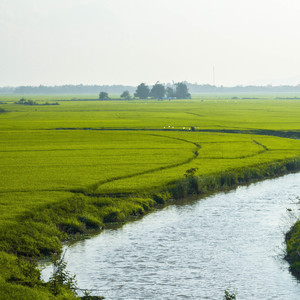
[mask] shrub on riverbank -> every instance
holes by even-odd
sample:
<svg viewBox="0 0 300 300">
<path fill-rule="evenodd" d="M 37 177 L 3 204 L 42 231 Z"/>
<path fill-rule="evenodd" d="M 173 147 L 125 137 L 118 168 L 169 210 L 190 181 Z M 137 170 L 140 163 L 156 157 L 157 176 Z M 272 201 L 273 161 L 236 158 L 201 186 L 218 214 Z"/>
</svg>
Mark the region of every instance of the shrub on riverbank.
<svg viewBox="0 0 300 300">
<path fill-rule="evenodd" d="M 286 258 L 287 260 L 290 264 L 290 269 L 293 274 L 298 278 L 300 279 L 300 220 L 298 220 L 292 227 L 288 233 L 286 235 Z"/>
</svg>

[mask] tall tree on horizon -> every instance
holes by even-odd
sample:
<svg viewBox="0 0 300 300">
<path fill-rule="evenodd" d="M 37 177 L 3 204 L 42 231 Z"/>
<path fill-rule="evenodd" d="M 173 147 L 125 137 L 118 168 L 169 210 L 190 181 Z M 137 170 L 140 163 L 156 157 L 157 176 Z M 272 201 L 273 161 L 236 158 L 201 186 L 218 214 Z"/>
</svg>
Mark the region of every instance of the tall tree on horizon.
<svg viewBox="0 0 300 300">
<path fill-rule="evenodd" d="M 178 82 L 180 83 L 176 83 L 175 97 L 178 99 L 189 99 L 191 98 L 191 94 L 188 91 L 187 85 L 183 82 Z"/>
<path fill-rule="evenodd" d="M 99 100 L 108 100 L 109 98 L 109 96 L 107 92 L 100 92 L 99 95 Z"/>
<path fill-rule="evenodd" d="M 149 87 L 144 83 L 141 83 L 137 88 L 135 94 L 134 92 L 134 96 L 139 98 L 142 99 L 147 99 L 149 97 L 150 91 Z"/>
<path fill-rule="evenodd" d="M 166 90 L 164 85 L 159 83 L 158 81 L 152 88 L 150 92 L 150 97 L 157 99 L 161 99 L 165 96 Z"/>
</svg>

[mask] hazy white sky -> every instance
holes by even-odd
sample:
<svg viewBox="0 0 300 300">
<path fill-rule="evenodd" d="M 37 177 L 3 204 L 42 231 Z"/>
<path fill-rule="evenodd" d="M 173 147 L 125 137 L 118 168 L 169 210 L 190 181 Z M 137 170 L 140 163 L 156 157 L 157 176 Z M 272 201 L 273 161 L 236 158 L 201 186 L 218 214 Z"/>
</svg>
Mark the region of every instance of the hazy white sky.
<svg viewBox="0 0 300 300">
<path fill-rule="evenodd" d="M 213 84 L 212 71 L 215 65 L 215 84 L 225 86 L 255 84 L 300 84 L 300 0 L 294 0 L 0 0 L 0 86 L 72 84 L 125 84 L 136 85 L 143 81 L 150 84 L 157 82 L 186 81 Z"/>
</svg>

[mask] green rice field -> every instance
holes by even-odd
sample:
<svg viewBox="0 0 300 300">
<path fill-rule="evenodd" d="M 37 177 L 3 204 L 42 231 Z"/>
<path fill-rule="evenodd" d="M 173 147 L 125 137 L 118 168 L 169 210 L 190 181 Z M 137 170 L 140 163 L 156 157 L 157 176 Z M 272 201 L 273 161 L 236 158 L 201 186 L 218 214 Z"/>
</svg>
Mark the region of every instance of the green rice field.
<svg viewBox="0 0 300 300">
<path fill-rule="evenodd" d="M 0 267 L 7 268 L 15 258 L 8 258 L 4 252 L 16 255 L 42 256 L 61 249 L 60 241 L 78 233 L 86 233 L 91 229 L 100 230 L 108 223 L 125 221 L 130 216 L 140 216 L 161 203 L 165 203 L 174 198 L 196 193 L 203 194 L 208 189 L 208 184 L 201 186 L 199 181 L 219 177 L 222 183 L 211 188 L 212 191 L 263 178 L 283 174 L 300 168 L 300 140 L 288 138 L 283 136 L 300 137 L 300 100 L 279 100 L 271 98 L 247 100 L 237 99 L 226 96 L 215 98 L 202 96 L 191 100 L 158 101 L 154 100 L 107 101 L 70 101 L 77 96 L 28 96 L 39 104 L 30 106 L 15 103 L 22 97 L 1 95 L 0 106 L 5 112 L 0 113 L 0 163 L 1 167 L 0 194 L 0 251 L 4 251 L 0 259 Z M 22 272 L 18 270 L 0 274 L 0 287 L 9 291 L 26 288 L 8 280 L 13 272 Z M 51 298 L 46 286 L 36 285 L 35 290 L 43 291 L 46 300 Z M 195 179 L 196 188 L 190 189 L 191 178 Z M 60 105 L 42 105 L 47 101 L 51 103 L 57 101 Z M 186 192 L 178 192 L 184 184 L 188 186 Z M 187 176 L 187 170 L 193 170 L 193 177 Z M 245 175 L 251 169 L 251 175 Z"/>
</svg>

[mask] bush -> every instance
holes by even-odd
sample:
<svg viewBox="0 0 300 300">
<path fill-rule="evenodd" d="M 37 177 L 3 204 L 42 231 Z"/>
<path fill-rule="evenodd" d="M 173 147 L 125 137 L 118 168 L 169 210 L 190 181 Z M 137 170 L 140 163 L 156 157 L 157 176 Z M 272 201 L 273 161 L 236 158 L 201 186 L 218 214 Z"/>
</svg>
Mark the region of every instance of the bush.
<svg viewBox="0 0 300 300">
<path fill-rule="evenodd" d="M 40 279 L 40 275 L 41 275 L 40 271 L 37 267 L 37 266 L 36 262 L 32 261 L 31 262 L 21 258 L 17 258 L 17 265 L 19 269 L 18 272 L 14 272 L 7 281 L 10 282 L 14 282 L 23 285 L 31 287 L 33 287 L 39 284 L 41 284 Z"/>
<path fill-rule="evenodd" d="M 286 259 L 290 264 L 290 269 L 293 274 L 297 277 L 300 278 L 300 221 L 298 220 L 291 228 L 287 234 L 285 239 L 286 241 Z"/>
<path fill-rule="evenodd" d="M 72 218 L 73 219 L 68 219 L 60 223 L 59 226 L 61 230 L 69 234 L 84 233 L 86 230 L 86 228 L 83 223 L 76 219 Z"/>
<path fill-rule="evenodd" d="M 224 293 L 224 295 L 223 300 L 232 300 L 236 299 L 236 292 L 232 292 L 228 289 L 226 289 Z"/>
<path fill-rule="evenodd" d="M 108 223 L 123 222 L 125 220 L 125 216 L 123 212 L 122 212 L 117 208 L 113 207 L 109 207 L 109 208 L 106 213 L 103 217 L 103 219 L 104 223 Z"/>
<path fill-rule="evenodd" d="M 142 206 L 144 210 L 144 211 L 148 211 L 151 210 L 152 206 L 153 208 L 157 202 L 154 199 L 150 198 L 132 198 L 132 202 L 133 201 L 138 204 Z M 169 196 L 167 197 L 170 198 L 170 194 L 169 193 L 165 193 Z"/>
<path fill-rule="evenodd" d="M 173 187 L 170 188 L 170 191 L 174 198 L 176 199 L 180 199 L 184 198 L 188 196 L 188 180 L 186 179 L 182 179 L 173 184 Z"/>
<path fill-rule="evenodd" d="M 30 99 L 26 100 L 25 98 L 21 98 L 17 103 L 16 101 L 16 104 L 27 105 L 38 105 L 37 102 Z"/>
<path fill-rule="evenodd" d="M 163 192 L 159 193 L 152 194 L 154 195 L 152 196 L 154 200 L 157 204 L 166 204 L 167 201 L 170 197 L 170 193 L 168 192 Z"/>
<path fill-rule="evenodd" d="M 89 216 L 84 216 L 77 218 L 83 223 L 84 223 L 86 228 L 88 229 L 92 229 L 97 230 L 101 229 L 103 225 L 101 221 L 96 218 L 92 216 L 88 215 Z"/>
</svg>

